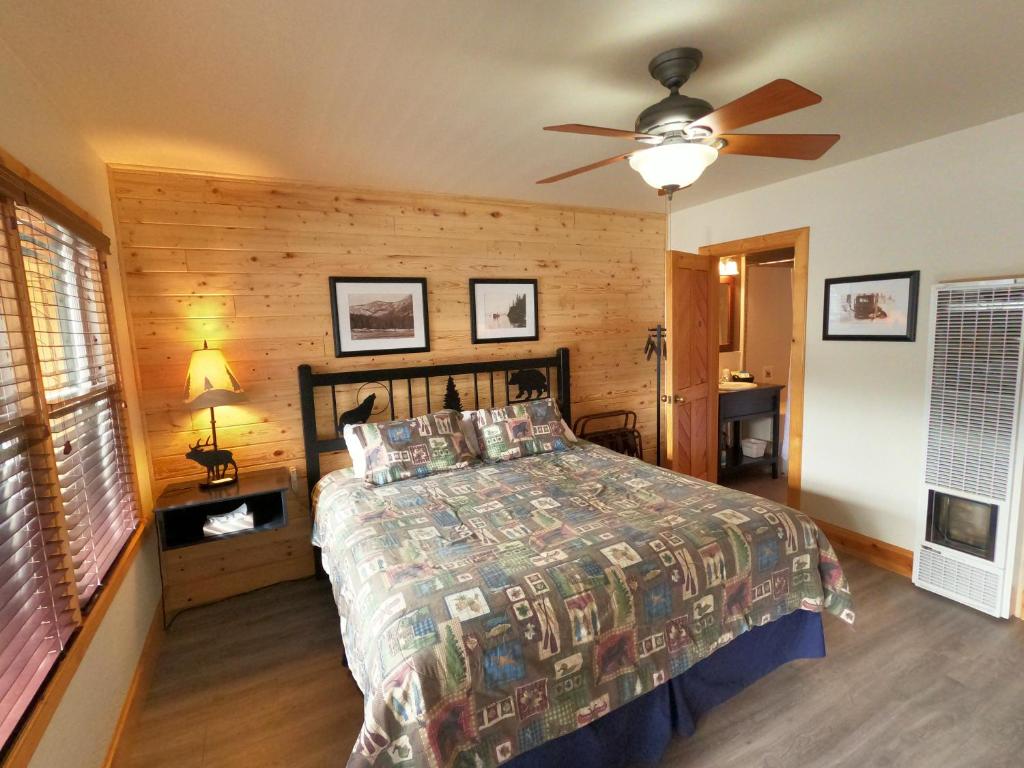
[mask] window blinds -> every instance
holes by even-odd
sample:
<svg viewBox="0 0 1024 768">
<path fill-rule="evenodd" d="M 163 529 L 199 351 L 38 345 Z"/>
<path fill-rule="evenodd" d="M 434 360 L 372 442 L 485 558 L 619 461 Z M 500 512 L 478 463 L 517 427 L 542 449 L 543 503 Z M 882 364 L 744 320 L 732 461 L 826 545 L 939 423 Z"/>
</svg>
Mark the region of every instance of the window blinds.
<svg viewBox="0 0 1024 768">
<path fill-rule="evenodd" d="M 17 225 L 42 380 L 79 600 L 86 606 L 137 524 L 138 512 L 125 433 L 111 331 L 108 320 L 101 264 L 96 248 L 63 227 L 24 206 L 16 205 Z"/>
<path fill-rule="evenodd" d="M 53 460 L 41 419 L 41 410 L 30 365 L 32 335 L 23 328 L 21 311 L 27 296 L 16 278 L 16 266 L 5 238 L 0 238 L 0 746 L 7 741 L 80 621 L 72 565 L 55 482 Z M 11 209 L 4 208 L 5 222 Z"/>
</svg>

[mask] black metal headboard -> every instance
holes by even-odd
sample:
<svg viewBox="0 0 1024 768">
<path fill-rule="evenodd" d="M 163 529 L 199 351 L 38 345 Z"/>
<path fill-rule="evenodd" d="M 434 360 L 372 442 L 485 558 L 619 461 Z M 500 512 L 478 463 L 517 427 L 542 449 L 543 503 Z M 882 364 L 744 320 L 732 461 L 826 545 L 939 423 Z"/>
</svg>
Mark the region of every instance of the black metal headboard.
<svg viewBox="0 0 1024 768">
<path fill-rule="evenodd" d="M 559 347 L 551 357 L 531 358 L 398 368 L 315 373 L 309 365 L 298 366 L 301 410 L 308 485 L 311 492 L 321 475 L 320 454 L 346 450 L 345 440 L 336 434 L 339 421 L 338 388 L 343 386 L 374 384 L 387 393 L 390 418 L 410 418 L 419 414 L 414 412 L 414 382 L 423 381 L 417 396 L 422 396 L 418 413 L 427 413 L 442 402 L 436 395 L 439 388 L 435 386 L 432 400 L 431 380 L 472 376 L 472 401 L 474 409 L 538 399 L 549 396 L 554 397 L 565 420 L 571 424 L 569 349 Z M 329 389 L 332 420 L 331 438 L 320 438 L 317 424 L 317 394 Z M 407 403 L 404 414 L 396 412 L 396 395 L 405 395 Z M 551 371 L 556 371 L 557 385 L 551 389 Z"/>
</svg>

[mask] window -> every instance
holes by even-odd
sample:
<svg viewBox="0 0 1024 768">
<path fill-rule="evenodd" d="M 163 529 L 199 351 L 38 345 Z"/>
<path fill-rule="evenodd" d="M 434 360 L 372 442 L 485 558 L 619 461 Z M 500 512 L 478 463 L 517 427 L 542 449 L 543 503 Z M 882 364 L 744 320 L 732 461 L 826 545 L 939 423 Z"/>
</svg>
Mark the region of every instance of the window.
<svg viewBox="0 0 1024 768">
<path fill-rule="evenodd" d="M 134 529 L 138 514 L 120 411 L 120 397 L 98 253 L 94 247 L 20 204 L 16 207 L 18 232 L 29 296 L 36 346 L 54 448 L 79 600 L 85 604 L 100 585 L 103 577 Z"/>
<path fill-rule="evenodd" d="M 0 242 L 0 747 L 8 741 L 74 633 L 111 566 L 138 524 L 138 511 L 107 306 L 101 257 L 95 246 L 49 216 L 0 194 L 4 232 Z"/>
</svg>

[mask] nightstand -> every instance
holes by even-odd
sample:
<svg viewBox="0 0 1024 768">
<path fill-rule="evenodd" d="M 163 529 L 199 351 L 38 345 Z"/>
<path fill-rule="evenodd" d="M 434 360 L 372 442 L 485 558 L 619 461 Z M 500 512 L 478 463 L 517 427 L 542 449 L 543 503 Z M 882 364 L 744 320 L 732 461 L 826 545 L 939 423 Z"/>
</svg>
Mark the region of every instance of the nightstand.
<svg viewBox="0 0 1024 768">
<path fill-rule="evenodd" d="M 170 484 L 157 500 L 154 510 L 157 524 L 163 591 L 164 622 L 166 626 L 181 611 L 280 582 L 312 576 L 314 572 L 313 549 L 310 540 L 311 527 L 308 513 L 290 489 L 289 474 L 283 467 L 267 470 L 240 473 L 238 483 L 226 487 L 204 490 L 194 481 Z M 236 511 L 243 503 L 252 517 L 252 527 L 225 533 L 203 533 L 208 517 Z"/>
</svg>

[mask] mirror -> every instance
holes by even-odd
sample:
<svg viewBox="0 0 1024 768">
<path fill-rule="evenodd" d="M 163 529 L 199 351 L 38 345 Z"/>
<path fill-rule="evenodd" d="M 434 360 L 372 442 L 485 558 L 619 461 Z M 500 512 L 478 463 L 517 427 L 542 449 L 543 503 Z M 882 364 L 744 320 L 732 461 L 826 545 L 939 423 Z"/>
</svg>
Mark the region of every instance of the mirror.
<svg viewBox="0 0 1024 768">
<path fill-rule="evenodd" d="M 736 278 L 731 276 L 720 276 L 718 309 L 719 347 L 720 352 L 736 351 L 736 344 L 734 322 L 734 305 Z"/>
</svg>

